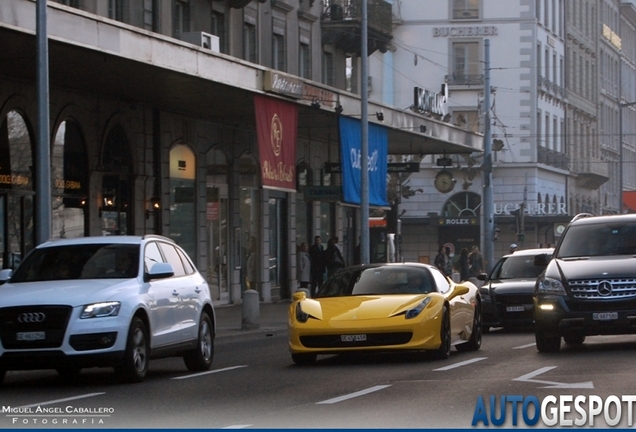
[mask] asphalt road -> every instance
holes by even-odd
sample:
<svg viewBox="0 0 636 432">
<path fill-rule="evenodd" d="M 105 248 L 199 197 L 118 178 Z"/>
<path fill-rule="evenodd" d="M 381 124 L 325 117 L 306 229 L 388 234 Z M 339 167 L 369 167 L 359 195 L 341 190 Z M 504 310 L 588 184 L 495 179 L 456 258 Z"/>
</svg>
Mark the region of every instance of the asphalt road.
<svg viewBox="0 0 636 432">
<path fill-rule="evenodd" d="M 119 384 L 109 369 L 84 370 L 76 382 L 66 382 L 53 371 L 9 372 L 0 391 L 0 428 L 295 428 L 470 428 L 480 396 L 485 402 L 486 418 L 491 419 L 489 398 L 517 394 L 523 401 L 535 397 L 540 401 L 551 395 L 562 398 L 597 395 L 605 402 L 609 397 L 636 394 L 634 387 L 636 336 L 591 337 L 581 348 L 562 347 L 561 352 L 547 355 L 536 352 L 533 333 L 494 331 L 485 335 L 482 350 L 462 354 L 454 350 L 447 361 L 433 360 L 422 354 L 374 354 L 359 356 L 324 356 L 314 366 L 298 367 L 291 362 L 284 335 L 243 340 L 228 339 L 217 342 L 214 366 L 209 373 L 194 375 L 188 372 L 179 358 L 153 361 L 146 382 L 138 384 Z M 512 407 L 507 403 L 504 426 L 513 427 Z M 573 421 L 578 416 L 573 409 L 563 414 L 563 421 Z M 603 415 L 594 417 L 594 427 L 606 427 Z M 618 426 L 629 427 L 625 408 Z M 518 426 L 526 427 L 518 409 Z M 501 418 L 500 406 L 495 406 L 495 417 Z M 485 427 L 483 417 L 476 427 Z"/>
</svg>

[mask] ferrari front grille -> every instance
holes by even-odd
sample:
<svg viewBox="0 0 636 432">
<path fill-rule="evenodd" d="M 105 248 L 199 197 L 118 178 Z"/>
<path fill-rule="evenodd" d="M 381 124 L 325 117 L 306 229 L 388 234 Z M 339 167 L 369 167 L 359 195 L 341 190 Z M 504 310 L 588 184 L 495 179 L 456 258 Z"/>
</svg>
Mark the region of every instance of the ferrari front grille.
<svg viewBox="0 0 636 432">
<path fill-rule="evenodd" d="M 341 335 L 327 335 L 301 336 L 300 340 L 303 345 L 308 348 L 343 348 L 370 347 L 400 345 L 408 343 L 412 337 L 412 332 L 392 332 L 390 333 L 378 333 L 366 334 L 366 340 L 347 341 L 343 341 Z"/>
</svg>

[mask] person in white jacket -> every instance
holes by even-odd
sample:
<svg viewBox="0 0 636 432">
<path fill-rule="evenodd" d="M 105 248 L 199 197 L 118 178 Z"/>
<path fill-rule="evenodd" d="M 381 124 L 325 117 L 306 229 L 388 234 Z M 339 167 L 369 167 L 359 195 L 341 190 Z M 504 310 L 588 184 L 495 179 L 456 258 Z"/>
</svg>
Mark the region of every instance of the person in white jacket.
<svg viewBox="0 0 636 432">
<path fill-rule="evenodd" d="M 308 288 L 310 283 L 311 277 L 311 263 L 310 258 L 308 252 L 308 244 L 303 242 L 300 246 L 297 255 L 297 277 L 301 288 Z"/>
</svg>

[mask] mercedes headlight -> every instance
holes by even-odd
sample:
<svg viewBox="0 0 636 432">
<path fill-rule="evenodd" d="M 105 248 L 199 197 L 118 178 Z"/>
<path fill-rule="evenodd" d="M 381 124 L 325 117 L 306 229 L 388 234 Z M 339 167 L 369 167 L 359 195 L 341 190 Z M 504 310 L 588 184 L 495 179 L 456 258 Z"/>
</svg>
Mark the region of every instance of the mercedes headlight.
<svg viewBox="0 0 636 432">
<path fill-rule="evenodd" d="M 85 306 L 80 316 L 81 319 L 94 318 L 104 317 L 117 316 L 119 312 L 121 306 L 120 302 L 99 302 L 101 303 L 96 303 Z"/>
<path fill-rule="evenodd" d="M 426 307 L 431 301 L 431 297 L 426 297 L 423 301 L 418 304 L 415 308 L 410 309 L 406 311 L 405 316 L 406 319 L 411 319 L 417 317 Z"/>
<path fill-rule="evenodd" d="M 538 281 L 538 294 L 564 295 L 566 294 L 563 284 L 560 280 L 548 277 L 544 277 Z"/>
</svg>

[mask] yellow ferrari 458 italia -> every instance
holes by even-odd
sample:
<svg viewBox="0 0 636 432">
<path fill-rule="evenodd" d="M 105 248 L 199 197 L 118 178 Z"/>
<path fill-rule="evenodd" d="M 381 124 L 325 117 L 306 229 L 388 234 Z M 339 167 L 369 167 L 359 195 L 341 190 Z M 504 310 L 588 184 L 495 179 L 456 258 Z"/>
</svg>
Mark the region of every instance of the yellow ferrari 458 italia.
<svg viewBox="0 0 636 432">
<path fill-rule="evenodd" d="M 333 275 L 326 281 L 313 298 L 309 298 L 304 291 L 295 292 L 288 312 L 289 346 L 293 361 L 297 364 L 310 364 L 316 361 L 317 355 L 336 354 L 357 351 L 383 351 L 416 350 L 430 351 L 435 358 L 448 359 L 452 345 L 459 351 L 479 350 L 481 343 L 481 303 L 477 287 L 471 282 L 455 283 L 433 266 L 419 263 L 388 263 L 353 266 L 346 268 Z"/>
</svg>

